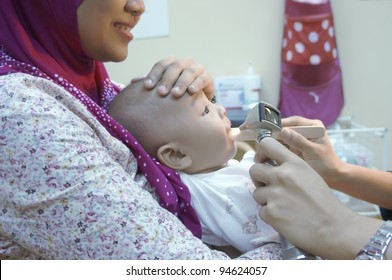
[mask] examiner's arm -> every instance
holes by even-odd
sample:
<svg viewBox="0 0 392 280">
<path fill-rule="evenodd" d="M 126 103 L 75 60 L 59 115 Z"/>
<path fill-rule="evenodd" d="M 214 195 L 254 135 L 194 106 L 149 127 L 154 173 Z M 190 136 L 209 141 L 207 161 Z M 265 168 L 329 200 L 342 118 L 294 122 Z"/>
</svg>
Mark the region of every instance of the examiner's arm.
<svg viewBox="0 0 392 280">
<path fill-rule="evenodd" d="M 331 143 L 327 135 L 319 139 L 311 140 L 306 139 L 294 131 L 284 128 L 281 134 L 281 140 L 292 150 L 302 157 L 308 164 L 320 174 L 330 187 L 358 198 L 381 206 L 392 210 L 392 173 L 376 170 L 347 163 L 340 160 L 334 151 Z M 283 126 L 310 125 L 323 125 L 319 120 L 311 120 L 299 117 L 291 117 L 282 120 Z"/>
</svg>

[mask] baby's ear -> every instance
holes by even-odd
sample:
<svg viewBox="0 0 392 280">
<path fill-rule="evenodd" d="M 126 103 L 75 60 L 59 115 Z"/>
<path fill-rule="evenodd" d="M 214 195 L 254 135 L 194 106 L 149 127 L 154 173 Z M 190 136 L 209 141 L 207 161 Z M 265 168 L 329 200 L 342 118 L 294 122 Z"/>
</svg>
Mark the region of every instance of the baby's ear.
<svg viewBox="0 0 392 280">
<path fill-rule="evenodd" d="M 175 144 L 171 143 L 165 145 L 160 147 L 157 152 L 157 156 L 159 161 L 170 168 L 176 170 L 183 170 L 191 166 L 192 165 L 192 161 L 190 157 L 188 155 L 184 154 L 177 148 Z"/>
</svg>

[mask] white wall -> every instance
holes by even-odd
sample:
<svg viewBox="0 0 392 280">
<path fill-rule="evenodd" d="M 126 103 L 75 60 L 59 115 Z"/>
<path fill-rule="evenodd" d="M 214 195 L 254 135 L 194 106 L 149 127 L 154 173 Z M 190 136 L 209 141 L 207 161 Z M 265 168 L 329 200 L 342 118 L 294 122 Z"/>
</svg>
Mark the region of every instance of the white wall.
<svg viewBox="0 0 392 280">
<path fill-rule="evenodd" d="M 168 0 L 169 4 L 170 36 L 165 38 L 136 40 L 130 44 L 128 60 L 118 64 L 108 63 L 108 70 L 113 80 L 126 84 L 131 78 L 140 74 L 146 74 L 155 62 L 166 56 L 191 57 L 197 62 L 203 64 L 213 76 L 244 74 L 249 60 L 253 61 L 256 72 L 262 74 L 264 85 L 264 100 L 277 106 L 279 95 L 280 58 L 284 0 Z M 334 16 L 338 47 L 343 74 L 345 106 L 341 115 L 354 117 L 357 122 L 369 127 L 385 127 L 389 128 L 388 145 L 392 152 L 392 119 L 388 114 L 392 112 L 392 0 L 331 0 Z"/>
</svg>

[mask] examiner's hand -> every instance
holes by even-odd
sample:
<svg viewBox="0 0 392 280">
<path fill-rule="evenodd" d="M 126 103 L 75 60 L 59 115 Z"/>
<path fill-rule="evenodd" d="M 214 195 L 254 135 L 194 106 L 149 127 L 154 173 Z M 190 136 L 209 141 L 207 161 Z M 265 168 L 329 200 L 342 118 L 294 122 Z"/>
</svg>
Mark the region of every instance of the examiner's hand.
<svg viewBox="0 0 392 280">
<path fill-rule="evenodd" d="M 214 95 L 214 86 L 212 77 L 208 74 L 203 66 L 195 63 L 190 59 L 178 59 L 174 57 L 169 57 L 156 63 L 145 78 L 145 84 L 146 88 L 151 89 L 158 86 L 158 92 L 164 96 L 170 93 L 178 97 L 182 96 L 187 91 L 191 94 L 195 94 L 201 91 L 203 91 L 210 100 Z"/>
<path fill-rule="evenodd" d="M 308 164 L 273 138 L 267 137 L 260 142 L 260 147 L 255 158 L 256 164 L 251 167 L 250 174 L 256 188 L 254 195 L 255 200 L 262 206 L 259 214 L 264 221 L 272 226 L 294 244 L 318 256 L 329 256 L 328 251 L 336 236 L 336 231 L 343 227 L 357 215 L 338 200 L 324 181 Z M 268 164 L 272 159 L 277 165 Z"/>
<path fill-rule="evenodd" d="M 301 117 L 295 116 L 283 119 L 282 120 L 282 124 L 283 128 L 279 138 L 289 149 L 302 158 L 314 169 L 321 175 L 326 182 L 332 185 L 337 175 L 344 167 L 344 162 L 341 161 L 335 152 L 327 134 L 320 138 L 316 139 L 307 139 L 301 135 L 290 129 L 284 127 L 293 126 L 324 126 L 322 122 L 318 120 L 312 120 Z"/>
</svg>

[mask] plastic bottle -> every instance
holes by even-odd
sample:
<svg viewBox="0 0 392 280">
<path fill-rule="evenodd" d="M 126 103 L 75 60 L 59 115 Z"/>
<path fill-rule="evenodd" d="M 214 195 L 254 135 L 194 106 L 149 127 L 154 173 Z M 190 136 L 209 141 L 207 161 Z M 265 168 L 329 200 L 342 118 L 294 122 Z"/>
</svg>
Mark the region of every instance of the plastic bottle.
<svg viewBox="0 0 392 280">
<path fill-rule="evenodd" d="M 244 110 L 250 109 L 254 106 L 260 101 L 261 85 L 261 77 L 257 75 L 255 75 L 253 65 L 250 61 L 248 67 L 247 75 L 245 76 L 244 83 Z"/>
</svg>

